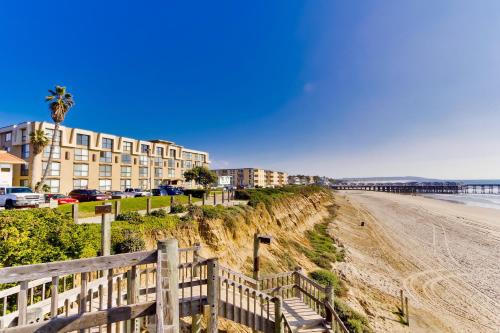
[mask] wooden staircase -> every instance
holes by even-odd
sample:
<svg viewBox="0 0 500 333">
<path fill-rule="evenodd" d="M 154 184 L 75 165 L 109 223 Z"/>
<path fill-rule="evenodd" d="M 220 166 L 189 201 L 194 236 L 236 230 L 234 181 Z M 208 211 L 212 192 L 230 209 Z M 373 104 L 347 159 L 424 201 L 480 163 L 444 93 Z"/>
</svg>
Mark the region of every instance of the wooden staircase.
<svg viewBox="0 0 500 333">
<path fill-rule="evenodd" d="M 200 316 L 207 316 L 208 333 L 217 333 L 218 317 L 227 319 L 256 331 L 268 333 L 336 332 L 349 333 L 333 309 L 333 294 L 331 288 L 322 286 L 310 279 L 298 269 L 261 278 L 256 280 L 219 264 L 216 258 L 206 259 L 199 255 L 201 247 L 197 245 L 191 248 L 178 249 L 176 239 L 159 243 L 157 250 L 59 262 L 4 268 L 0 269 L 0 283 L 19 283 L 12 288 L 0 290 L 0 333 L 63 332 L 77 331 L 84 332 L 144 332 L 179 333 L 179 318 L 191 316 L 194 333 L 201 333 Z"/>
</svg>

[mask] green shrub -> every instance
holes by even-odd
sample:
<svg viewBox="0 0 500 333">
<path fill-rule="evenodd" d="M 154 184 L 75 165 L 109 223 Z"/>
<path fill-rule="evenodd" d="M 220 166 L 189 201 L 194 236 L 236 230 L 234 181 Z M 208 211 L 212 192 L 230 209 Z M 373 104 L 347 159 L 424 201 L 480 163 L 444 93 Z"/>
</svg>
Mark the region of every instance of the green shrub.
<svg viewBox="0 0 500 333">
<path fill-rule="evenodd" d="M 342 295 L 346 293 L 346 288 L 342 280 L 333 272 L 323 269 L 322 269 L 311 272 L 309 275 L 312 279 L 325 286 L 330 285 L 333 287 L 335 295 Z"/>
<path fill-rule="evenodd" d="M 159 209 L 151 211 L 148 215 L 150 216 L 159 217 L 166 217 L 168 214 L 166 210 L 162 208 Z"/>
<path fill-rule="evenodd" d="M 145 249 L 145 243 L 143 239 L 139 233 L 135 231 L 126 229 L 122 231 L 121 239 L 115 243 L 113 245 L 114 252 L 118 254 L 125 253 L 141 251 Z"/>
<path fill-rule="evenodd" d="M 132 223 L 139 224 L 144 222 L 144 218 L 142 215 L 135 211 L 129 211 L 131 212 L 127 212 L 120 214 L 118 214 L 116 218 L 117 221 L 126 221 L 130 223 Z"/>
<path fill-rule="evenodd" d="M 342 248 L 339 250 L 331 236 L 329 235 L 327 230 L 328 226 L 328 222 L 316 224 L 312 230 L 307 231 L 306 235 L 310 242 L 313 250 L 305 249 L 303 251 L 308 258 L 320 267 L 327 269 L 331 269 L 331 263 L 344 260 L 344 251 Z"/>
<path fill-rule="evenodd" d="M 44 209 L 16 210 L 10 210 L 0 211 L 0 267 L 30 264 L 96 256 L 100 245 L 100 233 L 94 236 L 95 226 L 83 225 L 76 225 L 71 218 L 55 209 L 42 208 Z"/>
<path fill-rule="evenodd" d="M 191 194 L 193 198 L 203 198 L 203 195 L 209 193 L 209 190 L 201 189 L 186 189 L 183 194 L 187 196 L 189 196 L 189 194 Z"/>
<path fill-rule="evenodd" d="M 170 207 L 170 214 L 175 214 L 182 213 L 187 211 L 187 208 L 183 205 L 179 204 L 175 204 Z"/>
<path fill-rule="evenodd" d="M 285 187 L 269 188 L 261 188 L 238 190 L 235 191 L 235 199 L 240 200 L 249 200 L 248 204 L 253 207 L 257 206 L 259 203 L 263 203 L 269 210 L 275 200 L 280 198 L 295 195 L 301 195 L 306 196 L 315 193 L 323 192 L 327 193 L 328 190 L 318 186 L 283 186 Z"/>
<path fill-rule="evenodd" d="M 368 323 L 366 317 L 361 314 L 348 306 L 348 305 L 341 300 L 336 297 L 334 301 L 334 306 L 337 313 L 339 317 L 346 326 L 350 332 L 355 333 L 371 333 L 373 332 Z"/>
</svg>

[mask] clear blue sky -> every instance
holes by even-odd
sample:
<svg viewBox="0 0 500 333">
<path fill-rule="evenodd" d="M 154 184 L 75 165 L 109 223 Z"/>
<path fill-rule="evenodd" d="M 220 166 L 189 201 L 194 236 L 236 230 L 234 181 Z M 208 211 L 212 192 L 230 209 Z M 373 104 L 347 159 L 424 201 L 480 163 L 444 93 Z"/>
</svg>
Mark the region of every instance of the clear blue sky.
<svg viewBox="0 0 500 333">
<path fill-rule="evenodd" d="M 192 148 L 210 151 L 214 167 L 255 166 L 280 169 L 293 173 L 319 174 L 339 177 L 409 175 L 454 178 L 500 178 L 500 1 L 421 0 L 409 1 L 292 1 L 121 1 L 1 1 L 0 9 L 0 126 L 27 120 L 50 120 L 43 100 L 46 90 L 57 84 L 65 85 L 74 95 L 77 104 L 67 117 L 65 125 L 138 138 L 164 138 Z"/>
</svg>

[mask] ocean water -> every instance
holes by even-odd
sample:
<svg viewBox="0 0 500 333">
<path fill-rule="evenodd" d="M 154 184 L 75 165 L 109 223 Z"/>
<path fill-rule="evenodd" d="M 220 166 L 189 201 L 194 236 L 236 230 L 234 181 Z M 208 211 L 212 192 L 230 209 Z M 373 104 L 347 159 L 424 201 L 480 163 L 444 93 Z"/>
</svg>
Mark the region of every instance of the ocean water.
<svg viewBox="0 0 500 333">
<path fill-rule="evenodd" d="M 467 205 L 474 206 L 489 208 L 500 209 L 500 194 L 472 194 L 424 194 L 423 196 L 441 200 L 450 201 Z"/>
</svg>

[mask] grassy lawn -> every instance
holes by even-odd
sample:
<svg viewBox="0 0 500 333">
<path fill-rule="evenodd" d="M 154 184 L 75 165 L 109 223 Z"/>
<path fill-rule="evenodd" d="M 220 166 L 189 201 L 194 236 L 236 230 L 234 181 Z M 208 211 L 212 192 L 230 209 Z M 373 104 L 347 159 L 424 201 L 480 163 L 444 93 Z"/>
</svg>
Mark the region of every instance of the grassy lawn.
<svg viewBox="0 0 500 333">
<path fill-rule="evenodd" d="M 124 212 L 132 211 L 145 210 L 147 205 L 146 200 L 148 199 L 145 197 L 138 197 L 136 198 L 131 198 L 121 199 L 121 211 Z M 95 201 L 93 202 L 83 202 L 79 204 L 79 218 L 83 218 L 93 216 L 95 215 L 95 205 L 102 205 L 104 201 Z M 152 202 L 152 208 L 157 208 L 166 207 L 170 206 L 170 196 L 151 196 Z M 175 202 L 178 203 L 187 204 L 188 200 L 188 196 L 180 195 L 175 197 Z M 62 212 L 71 214 L 71 205 L 62 205 L 57 208 Z M 112 203 L 118 199 L 105 201 Z M 193 198 L 193 202 L 201 200 L 199 199 Z M 112 207 L 114 212 L 114 203 Z"/>
</svg>

